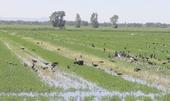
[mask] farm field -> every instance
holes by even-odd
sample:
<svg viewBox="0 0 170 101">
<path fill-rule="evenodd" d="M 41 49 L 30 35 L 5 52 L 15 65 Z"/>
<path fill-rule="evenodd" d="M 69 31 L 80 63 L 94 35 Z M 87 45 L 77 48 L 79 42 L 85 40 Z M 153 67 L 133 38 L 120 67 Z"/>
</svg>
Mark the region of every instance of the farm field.
<svg viewBox="0 0 170 101">
<path fill-rule="evenodd" d="M 0 76 L 1 80 L 0 85 L 0 91 L 3 92 L 15 92 L 36 91 L 40 91 L 42 92 L 47 91 L 49 89 L 53 90 L 52 89 L 47 85 L 42 82 L 39 77 L 28 68 L 23 68 L 23 67 L 20 61 L 16 58 L 14 54 L 12 54 L 0 41 L 0 68 L 1 66 Z M 46 88 L 46 90 L 44 89 Z M 26 78 L 28 79 L 25 79 Z"/>
<path fill-rule="evenodd" d="M 51 27 L 43 26 L 34 26 L 4 25 L 0 27 L 0 71 L 0 100 L 24 100 L 22 99 L 31 100 L 42 100 L 46 101 L 53 100 L 77 100 L 92 101 L 96 100 L 107 101 L 120 101 L 124 99 L 126 101 L 134 101 L 138 100 L 151 101 L 157 100 L 164 101 L 170 101 L 170 39 L 170 29 L 153 29 L 155 28 L 138 29 L 132 28 L 111 30 L 111 28 L 101 28 L 99 29 L 83 28 L 78 29 L 74 28 L 70 28 L 63 30 L 59 30 Z M 84 61 L 83 65 L 78 63 L 79 60 Z"/>
</svg>

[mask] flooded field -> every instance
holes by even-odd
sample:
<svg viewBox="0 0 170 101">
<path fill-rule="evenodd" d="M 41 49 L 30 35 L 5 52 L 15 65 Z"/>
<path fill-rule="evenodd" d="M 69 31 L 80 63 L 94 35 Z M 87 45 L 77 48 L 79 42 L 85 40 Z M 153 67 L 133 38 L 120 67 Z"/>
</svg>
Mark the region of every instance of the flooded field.
<svg viewBox="0 0 170 101">
<path fill-rule="evenodd" d="M 9 65 L 11 66 L 25 68 L 25 72 L 29 70 L 35 77 L 30 79 L 39 80 L 36 84 L 41 85 L 34 88 L 32 80 L 28 80 L 25 87 L 29 87 L 23 91 L 16 88 L 8 87 L 10 89 L 0 89 L 0 99 L 15 99 L 27 101 L 28 99 L 37 100 L 54 101 L 58 100 L 65 101 L 112 101 L 113 99 L 117 101 L 131 101 L 131 99 L 153 101 L 165 98 L 169 99 L 169 95 L 170 91 L 169 86 L 170 82 L 168 72 L 169 74 L 169 64 L 167 58 L 169 55 L 168 53 L 164 54 L 165 53 L 158 54 L 160 50 L 141 50 L 145 47 L 145 43 L 142 47 L 141 43 L 136 43 L 139 36 L 144 36 L 141 31 L 132 33 L 129 31 L 125 32 L 120 31 L 114 32 L 109 31 L 103 32 L 96 30 L 88 31 L 90 30 L 74 31 L 57 31 L 53 29 L 48 29 L 47 31 L 35 30 L 30 29 L 26 30 L 21 28 L 22 29 L 1 30 L 0 34 L 1 52 L 2 50 L 1 56 L 10 55 L 7 57 L 14 57 L 10 60 L 6 59 L 6 60 L 1 59 L 1 66 Z M 154 47 L 155 40 L 150 41 L 146 40 L 146 47 Z M 121 40 L 125 37 L 130 37 L 127 42 L 119 43 L 119 39 L 115 41 L 114 37 L 120 38 Z M 150 32 L 155 38 L 159 39 L 158 33 Z M 169 44 L 165 46 L 159 46 L 168 51 Z M 153 51 L 156 56 L 149 57 L 152 53 Z M 160 40 L 159 44 L 164 44 L 163 40 Z M 13 78 L 17 74 L 21 71 L 17 71 L 13 76 Z M 19 81 L 15 81 L 13 85 L 17 85 Z M 159 32 L 165 34 L 164 38 L 169 37 L 163 32 Z M 166 64 L 162 65 L 162 62 L 167 62 Z M 0 83 L 2 87 L 6 85 Z M 25 77 L 26 81 L 29 76 Z M 105 36 L 101 35 L 105 32 Z M 66 38 L 65 34 L 69 34 Z M 120 33 L 124 34 L 123 37 Z M 138 44 L 141 44 L 140 48 Z M 111 37 L 114 39 L 109 39 Z M 11 70 L 15 71 L 16 69 Z M 130 33 L 130 35 L 126 33 Z"/>
</svg>

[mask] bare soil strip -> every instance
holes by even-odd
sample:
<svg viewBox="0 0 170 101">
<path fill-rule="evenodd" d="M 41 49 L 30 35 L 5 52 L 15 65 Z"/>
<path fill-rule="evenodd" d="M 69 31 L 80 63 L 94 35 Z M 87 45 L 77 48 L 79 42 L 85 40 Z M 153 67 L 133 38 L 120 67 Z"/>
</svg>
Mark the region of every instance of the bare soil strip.
<svg viewBox="0 0 170 101">
<path fill-rule="evenodd" d="M 80 58 L 81 55 L 83 59 L 84 60 L 86 65 L 87 65 L 95 67 L 92 64 L 92 62 L 97 63 L 98 66 L 95 68 L 99 68 L 112 75 L 117 76 L 117 71 L 121 71 L 122 72 L 126 74 L 121 75 L 121 77 L 128 81 L 135 82 L 146 85 L 150 87 L 154 87 L 161 90 L 166 92 L 170 92 L 170 78 L 166 78 L 160 77 L 161 76 L 155 74 L 151 74 L 146 71 L 142 71 L 142 72 L 135 73 L 134 70 L 127 68 L 124 67 L 120 68 L 117 69 L 115 64 L 105 59 L 101 59 L 101 58 L 91 55 L 75 51 L 73 51 L 67 48 L 59 46 L 53 45 L 51 43 L 40 40 L 38 40 L 28 37 L 23 37 L 23 39 L 27 40 L 33 43 L 38 45 L 42 48 L 52 51 L 53 51 L 61 55 L 71 59 Z M 100 63 L 100 61 L 103 61 L 103 63 Z M 111 71 L 112 67 L 114 69 Z M 39 43 L 41 44 L 36 44 Z M 114 71 L 115 69 L 116 71 Z"/>
</svg>

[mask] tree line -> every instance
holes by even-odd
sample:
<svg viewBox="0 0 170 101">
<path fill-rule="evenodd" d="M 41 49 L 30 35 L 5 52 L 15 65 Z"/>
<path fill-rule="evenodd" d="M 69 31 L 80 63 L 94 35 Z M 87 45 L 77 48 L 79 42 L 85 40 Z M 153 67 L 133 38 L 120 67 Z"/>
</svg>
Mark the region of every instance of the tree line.
<svg viewBox="0 0 170 101">
<path fill-rule="evenodd" d="M 139 23 L 117 23 L 119 18 L 118 15 L 114 15 L 110 18 L 110 22 L 99 23 L 98 20 L 98 14 L 96 13 L 92 13 L 90 17 L 90 22 L 83 20 L 81 18 L 80 14 L 77 13 L 75 16 L 75 20 L 73 21 L 68 21 L 64 20 L 64 18 L 66 15 L 64 11 L 56 11 L 52 13 L 49 18 L 51 19 L 48 21 L 24 21 L 20 20 L 16 21 L 8 21 L 0 20 L 0 24 L 9 24 L 7 25 L 14 24 L 18 24 L 35 25 L 48 25 L 52 24 L 54 27 L 58 27 L 62 29 L 66 26 L 65 25 L 71 26 L 75 26 L 76 28 L 80 28 L 82 26 L 90 26 L 94 28 L 98 28 L 99 26 L 104 27 L 111 27 L 115 28 L 122 27 L 138 27 L 136 28 L 145 27 L 150 27 L 165 28 L 169 28 L 170 26 L 170 24 L 158 23 L 153 23 L 151 22 L 143 24 Z"/>
<path fill-rule="evenodd" d="M 53 12 L 49 18 L 50 18 L 50 21 L 54 28 L 55 27 L 59 27 L 57 28 L 63 29 L 65 27 L 66 21 L 64 20 L 64 16 L 66 16 L 66 15 L 64 11 L 56 11 L 54 12 Z M 90 18 L 90 22 L 93 28 L 98 28 L 99 26 L 98 18 L 98 14 L 96 13 L 92 13 Z M 118 24 L 117 23 L 119 18 L 118 15 L 113 15 L 110 19 L 110 21 L 112 24 L 114 28 L 118 28 Z M 75 22 L 74 23 L 76 28 L 80 28 L 81 26 L 82 19 L 81 18 L 79 14 L 77 13 L 75 18 Z M 85 23 L 84 21 L 83 23 Z"/>
<path fill-rule="evenodd" d="M 166 28 L 170 27 L 170 24 L 155 23 L 151 23 L 153 22 L 143 24 L 139 23 L 119 23 L 119 24 L 117 23 L 119 18 L 119 16 L 117 15 L 113 15 L 110 19 L 110 23 L 107 22 L 101 23 L 98 22 L 98 14 L 96 13 L 92 13 L 90 19 L 90 23 L 87 22 L 89 21 L 83 21 L 78 13 L 76 14 L 75 21 L 66 21 L 64 20 L 64 16 L 66 15 L 64 11 L 56 11 L 52 13 L 50 17 L 50 24 L 51 22 L 54 27 L 58 27 L 62 29 L 63 27 L 64 29 L 65 25 L 75 26 L 76 28 L 80 28 L 82 26 L 87 26 L 91 25 L 94 28 L 98 28 L 99 26 L 108 27 L 118 28 L 118 26 L 121 27 L 153 27 Z"/>
<path fill-rule="evenodd" d="M 119 28 L 122 27 L 120 28 L 125 27 L 134 27 L 138 28 L 147 27 L 164 28 L 170 28 L 170 24 L 160 23 L 154 23 L 151 22 L 143 24 L 141 23 L 118 23 Z M 24 21 L 20 20 L 16 21 L 10 21 L 0 20 L 0 24 L 3 25 L 9 25 L 16 24 L 20 25 L 18 24 L 23 25 L 49 25 L 50 27 L 51 22 L 47 21 Z M 99 23 L 99 26 L 104 27 L 111 27 L 113 26 L 112 23 L 106 22 L 102 23 Z M 84 21 L 82 20 L 80 25 L 84 27 L 85 25 L 85 27 L 88 26 L 92 26 L 91 23 L 87 22 L 89 21 Z M 67 21 L 66 20 L 65 25 L 70 26 L 76 26 L 76 22 L 74 21 Z"/>
</svg>

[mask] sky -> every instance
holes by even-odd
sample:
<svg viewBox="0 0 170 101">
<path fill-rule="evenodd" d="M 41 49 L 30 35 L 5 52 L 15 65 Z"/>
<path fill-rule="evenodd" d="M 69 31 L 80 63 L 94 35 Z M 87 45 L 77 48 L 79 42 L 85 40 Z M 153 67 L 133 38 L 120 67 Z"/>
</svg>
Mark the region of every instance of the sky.
<svg viewBox="0 0 170 101">
<path fill-rule="evenodd" d="M 90 17 L 90 16 L 93 12 L 97 12 L 99 16 L 99 22 L 109 22 L 111 16 L 115 15 L 115 14 L 119 16 L 119 22 L 122 23 L 140 23 L 153 22 L 170 23 L 170 0 L 0 0 L 0 20 L 3 19 L 18 19 L 30 18 L 26 20 L 35 20 L 39 19 L 44 20 L 48 20 L 49 17 L 52 12 L 57 11 L 62 11 L 62 10 L 66 12 L 66 16 L 65 19 L 68 20 L 75 20 L 75 17 L 76 13 L 79 13 L 82 19 L 85 20 L 89 21 Z"/>
</svg>

